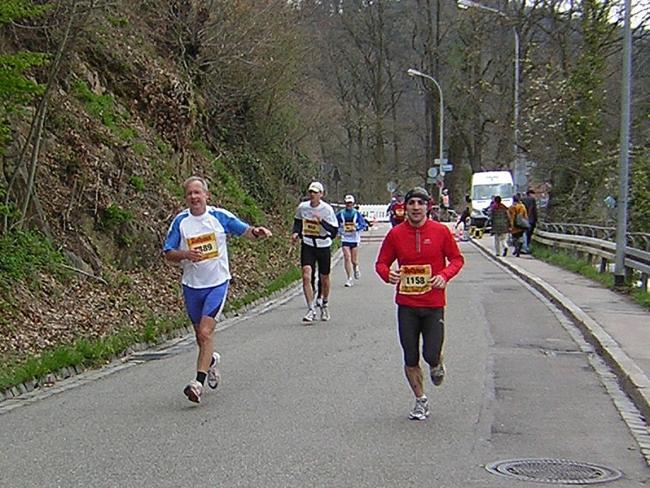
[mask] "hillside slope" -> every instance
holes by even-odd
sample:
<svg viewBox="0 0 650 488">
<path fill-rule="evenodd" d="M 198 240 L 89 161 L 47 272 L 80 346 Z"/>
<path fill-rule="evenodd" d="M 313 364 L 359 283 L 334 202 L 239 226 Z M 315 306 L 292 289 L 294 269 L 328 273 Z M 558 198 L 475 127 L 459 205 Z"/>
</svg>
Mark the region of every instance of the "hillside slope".
<svg viewBox="0 0 650 488">
<path fill-rule="evenodd" d="M 87 23 L 64 58 L 65 62 L 50 93 L 40 146 L 34 192 L 22 230 L 9 211 L 11 229 L 1 238 L 0 293 L 0 370 L 61 345 L 132 331 L 153 339 L 160 333 L 184 323 L 179 283 L 180 269 L 163 262 L 160 248 L 172 216 L 184 206 L 180 183 L 194 173 L 209 179 L 213 203 L 225 207 L 252 224 L 267 225 L 275 236 L 262 244 L 230 240 L 230 258 L 233 277 L 229 301 L 235 305 L 248 301 L 295 276 L 297 257 L 288 240 L 291 210 L 297 201 L 297 194 L 314 170 L 310 162 L 285 141 L 253 145 L 255 130 L 241 124 L 241 114 L 233 116 L 233 124 L 216 127 L 206 110 L 206 95 L 196 77 L 170 45 L 160 41 L 170 33 L 156 23 L 154 2 L 118 2 Z M 11 118 L 12 137 L 2 158 L 0 190 L 6 191 L 16 170 L 18 174 L 9 196 L 15 210 L 27 191 L 29 178 L 25 165 L 16 169 L 35 111 L 29 106 Z M 54 52 L 58 42 L 45 31 L 6 30 L 1 40 L 4 52 Z M 32 76 L 43 84 L 48 74 L 48 65 L 33 70 Z M 42 17 L 30 19 L 35 26 L 44 22 Z"/>
</svg>

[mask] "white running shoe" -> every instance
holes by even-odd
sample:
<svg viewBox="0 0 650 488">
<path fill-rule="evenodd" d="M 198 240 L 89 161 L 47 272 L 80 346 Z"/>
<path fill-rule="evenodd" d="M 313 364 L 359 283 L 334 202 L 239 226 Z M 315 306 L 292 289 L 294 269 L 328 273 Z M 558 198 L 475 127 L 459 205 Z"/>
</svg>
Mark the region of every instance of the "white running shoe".
<svg viewBox="0 0 650 488">
<path fill-rule="evenodd" d="M 409 419 L 412 420 L 421 420 L 419 421 L 425 420 L 430 414 L 428 398 L 424 397 L 423 399 L 416 399 L 415 406 L 409 414 Z"/>
<path fill-rule="evenodd" d="M 354 266 L 354 278 L 358 280 L 359 278 L 360 280 L 361 273 L 360 275 L 360 270 L 358 265 Z"/>
<path fill-rule="evenodd" d="M 345 283 L 344 286 L 347 287 L 352 287 L 354 283 L 352 278 L 348 278 Z"/>
<path fill-rule="evenodd" d="M 200 403 L 201 398 L 204 389 L 202 385 L 194 378 L 184 389 L 183 391 L 189 400 L 195 403 Z"/>
<path fill-rule="evenodd" d="M 327 305 L 325 304 L 321 309 L 321 321 L 329 321 L 331 317 L 330 316 L 329 309 Z"/>
<path fill-rule="evenodd" d="M 216 389 L 219 384 L 221 380 L 221 377 L 219 369 L 220 360 L 220 353 L 214 352 L 212 356 L 213 361 L 207 372 L 207 380 L 208 386 L 212 389 Z"/>
<path fill-rule="evenodd" d="M 302 321 L 306 323 L 311 323 L 314 321 L 315 315 L 316 315 L 314 310 L 311 307 L 303 318 Z"/>
</svg>

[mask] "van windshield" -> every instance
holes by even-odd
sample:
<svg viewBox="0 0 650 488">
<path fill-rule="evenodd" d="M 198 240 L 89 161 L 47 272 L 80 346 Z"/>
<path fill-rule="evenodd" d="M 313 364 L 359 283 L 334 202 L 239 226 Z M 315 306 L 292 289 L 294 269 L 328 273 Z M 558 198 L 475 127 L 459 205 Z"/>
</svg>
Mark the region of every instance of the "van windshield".
<svg viewBox="0 0 650 488">
<path fill-rule="evenodd" d="M 474 200 L 490 200 L 493 196 L 498 195 L 503 199 L 512 198 L 514 189 L 512 183 L 497 183 L 493 184 L 479 185 L 473 187 L 471 198 Z"/>
</svg>

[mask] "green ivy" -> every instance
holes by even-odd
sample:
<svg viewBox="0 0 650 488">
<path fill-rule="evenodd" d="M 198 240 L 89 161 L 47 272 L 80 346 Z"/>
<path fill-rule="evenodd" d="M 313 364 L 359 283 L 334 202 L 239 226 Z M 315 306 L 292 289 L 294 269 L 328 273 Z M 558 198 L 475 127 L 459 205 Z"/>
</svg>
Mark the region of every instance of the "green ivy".
<svg viewBox="0 0 650 488">
<path fill-rule="evenodd" d="M 43 271 L 59 274 L 61 270 L 54 265 L 64 263 L 65 259 L 54 247 L 53 243 L 41 234 L 33 231 L 12 232 L 0 237 L 0 274 L 0 287 L 10 287 L 12 283 L 19 281 Z"/>
<path fill-rule="evenodd" d="M 72 84 L 72 91 L 76 98 L 84 104 L 86 110 L 92 115 L 100 119 L 104 125 L 110 129 L 119 139 L 127 142 L 132 140 L 137 137 L 137 132 L 132 128 L 124 126 L 124 122 L 130 117 L 126 114 L 120 112 L 112 95 L 101 95 L 95 94 L 85 82 L 79 80 Z"/>
<path fill-rule="evenodd" d="M 8 24 L 15 20 L 38 16 L 53 8 L 49 5 L 36 5 L 30 0 L 3 0 L 0 3 L 0 25 Z"/>
<path fill-rule="evenodd" d="M 145 187 L 144 179 L 142 177 L 136 176 L 131 176 L 129 179 L 129 183 L 133 188 L 139 192 L 140 192 L 144 191 Z"/>
<path fill-rule="evenodd" d="M 102 228 L 111 230 L 116 228 L 123 224 L 127 223 L 133 220 L 133 214 L 128 210 L 126 210 L 116 204 L 112 204 L 106 208 L 102 215 L 100 224 Z"/>
</svg>

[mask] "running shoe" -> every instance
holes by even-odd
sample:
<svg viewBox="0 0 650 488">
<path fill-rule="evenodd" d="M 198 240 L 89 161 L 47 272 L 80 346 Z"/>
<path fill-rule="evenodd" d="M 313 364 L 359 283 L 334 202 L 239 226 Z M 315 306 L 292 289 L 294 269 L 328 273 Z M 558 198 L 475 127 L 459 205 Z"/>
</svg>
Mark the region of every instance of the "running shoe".
<svg viewBox="0 0 650 488">
<path fill-rule="evenodd" d="M 221 380 L 220 370 L 219 372 L 220 356 L 218 352 L 214 352 L 212 356 L 213 360 L 211 365 L 208 370 L 207 375 L 207 380 L 208 386 L 212 389 L 216 389 L 219 384 Z"/>
<path fill-rule="evenodd" d="M 202 385 L 195 379 L 190 381 L 190 383 L 185 387 L 183 391 L 189 400 L 195 403 L 200 403 L 201 398 L 204 389 Z"/>
<path fill-rule="evenodd" d="M 352 278 L 348 278 L 345 283 L 344 286 L 347 287 L 352 287 L 354 283 Z"/>
<path fill-rule="evenodd" d="M 422 399 L 416 399 L 415 406 L 409 414 L 409 420 L 425 420 L 430 414 L 428 399 L 425 397 Z"/>
<path fill-rule="evenodd" d="M 306 323 L 311 323 L 314 321 L 315 315 L 316 315 L 314 310 L 311 307 L 303 318 L 302 321 Z"/>
<path fill-rule="evenodd" d="M 432 382 L 435 386 L 439 386 L 443 383 L 445 375 L 446 370 L 444 365 L 441 361 L 441 363 L 431 369 L 430 374 Z"/>
<path fill-rule="evenodd" d="M 354 278 L 358 280 L 359 278 L 360 280 L 360 270 L 358 265 L 354 266 Z"/>
<path fill-rule="evenodd" d="M 321 309 L 321 321 L 329 321 L 331 317 L 330 316 L 329 309 L 327 305 L 325 304 Z"/>
</svg>

